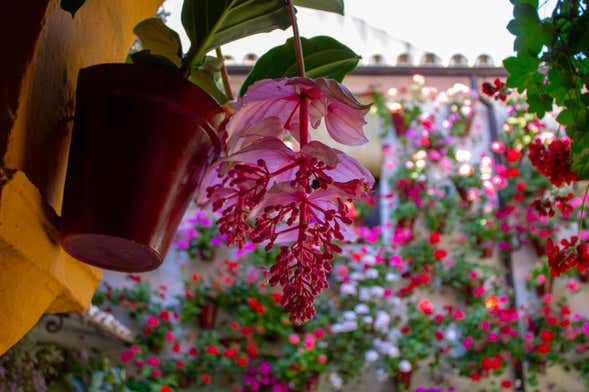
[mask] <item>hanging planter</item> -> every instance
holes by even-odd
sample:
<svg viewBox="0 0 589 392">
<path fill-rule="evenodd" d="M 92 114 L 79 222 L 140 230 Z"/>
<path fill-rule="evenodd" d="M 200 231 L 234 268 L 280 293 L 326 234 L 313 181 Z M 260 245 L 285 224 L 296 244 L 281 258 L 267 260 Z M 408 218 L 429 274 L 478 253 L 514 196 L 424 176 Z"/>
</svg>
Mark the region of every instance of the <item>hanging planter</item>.
<svg viewBox="0 0 589 392">
<path fill-rule="evenodd" d="M 405 372 L 403 371 L 399 371 L 395 374 L 394 379 L 394 385 L 400 390 L 409 390 L 409 389 L 411 385 L 411 381 L 413 372 L 414 371 L 410 370 Z"/>
<path fill-rule="evenodd" d="M 200 328 L 204 330 L 209 330 L 214 328 L 216 321 L 217 314 L 218 308 L 217 304 L 213 302 L 209 302 L 204 304 L 200 306 L 200 312 L 198 315 L 198 323 Z"/>
<path fill-rule="evenodd" d="M 65 250 L 79 260 L 103 268 L 129 272 L 138 272 L 152 270 L 161 264 L 180 221 L 206 169 L 217 158 L 221 147 L 217 131 L 225 116 L 223 111 L 213 98 L 198 87 L 176 74 L 161 68 L 140 64 L 102 64 L 81 70 L 78 81 L 76 114 L 69 159 L 62 218 L 62 239 Z"/>
</svg>

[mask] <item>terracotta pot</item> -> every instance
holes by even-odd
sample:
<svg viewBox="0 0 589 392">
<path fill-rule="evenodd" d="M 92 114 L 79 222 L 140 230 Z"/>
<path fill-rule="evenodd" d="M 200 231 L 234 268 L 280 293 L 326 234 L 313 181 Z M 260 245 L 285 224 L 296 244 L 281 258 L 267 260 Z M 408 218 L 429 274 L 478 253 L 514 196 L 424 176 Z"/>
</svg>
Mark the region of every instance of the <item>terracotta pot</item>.
<svg viewBox="0 0 589 392">
<path fill-rule="evenodd" d="M 395 375 L 394 380 L 394 382 L 396 386 L 402 390 L 407 390 L 410 388 L 411 384 L 412 375 L 413 371 L 406 372 L 402 372 L 400 371 Z"/>
<path fill-rule="evenodd" d="M 180 221 L 206 169 L 217 158 L 221 147 L 217 132 L 225 117 L 224 112 L 212 98 L 202 90 L 178 75 L 157 67 L 134 64 L 103 64 L 80 70 L 78 81 L 76 114 L 69 159 L 62 218 L 62 239 L 65 250 L 79 260 L 103 268 L 129 272 L 140 272 L 155 269 L 161 264 Z"/>
<path fill-rule="evenodd" d="M 486 246 L 482 248 L 481 254 L 481 258 L 491 258 L 493 255 L 494 251 L 494 247 L 492 246 Z"/>
<path fill-rule="evenodd" d="M 398 137 L 402 137 L 406 135 L 408 129 L 408 125 L 406 124 L 404 116 L 402 112 L 392 112 L 391 115 L 392 122 L 394 127 L 396 136 Z"/>
<path fill-rule="evenodd" d="M 538 296 L 538 297 L 542 298 L 543 297 L 547 294 L 551 294 L 552 292 L 554 278 L 551 276 L 541 284 L 536 286 L 536 292 Z"/>
<path fill-rule="evenodd" d="M 315 371 L 307 381 L 305 387 L 306 392 L 311 392 L 317 390 L 317 389 L 319 385 L 319 377 L 320 373 Z"/>
<path fill-rule="evenodd" d="M 200 329 L 206 330 L 213 329 L 215 325 L 216 321 L 217 314 L 218 308 L 217 303 L 207 303 L 200 306 L 200 312 L 198 315 L 198 321 Z"/>
<path fill-rule="evenodd" d="M 578 276 L 580 281 L 584 283 L 585 283 L 589 282 L 589 270 L 586 270 L 582 271 L 578 271 Z"/>
<path fill-rule="evenodd" d="M 456 185 L 456 190 L 461 200 L 461 205 L 465 208 L 469 209 L 472 205 L 473 201 L 468 199 L 468 191 L 464 188 L 460 186 Z"/>
<path fill-rule="evenodd" d="M 545 247 L 538 238 L 532 238 L 531 237 L 530 242 L 534 249 L 537 256 L 540 257 L 544 256 L 545 254 Z"/>
</svg>

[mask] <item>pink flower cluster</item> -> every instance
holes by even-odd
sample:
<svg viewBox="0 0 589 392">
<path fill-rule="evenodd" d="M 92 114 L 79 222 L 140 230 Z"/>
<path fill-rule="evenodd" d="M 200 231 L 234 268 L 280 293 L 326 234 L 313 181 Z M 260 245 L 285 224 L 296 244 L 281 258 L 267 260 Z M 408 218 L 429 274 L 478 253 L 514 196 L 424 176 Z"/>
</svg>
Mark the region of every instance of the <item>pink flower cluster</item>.
<svg viewBox="0 0 589 392">
<path fill-rule="evenodd" d="M 330 270 L 332 257 L 342 249 L 333 242 L 352 239 L 355 233 L 346 226 L 351 223 L 346 202 L 353 200 L 368 200 L 374 180 L 371 174 L 356 161 L 345 154 L 318 141 L 310 140 L 309 125 L 316 129 L 323 120 L 329 134 L 337 142 L 348 145 L 358 145 L 367 142 L 362 130 L 368 107 L 358 102 L 345 87 L 330 79 L 285 78 L 276 80 L 262 80 L 251 86 L 246 94 L 236 104 L 237 110 L 226 126 L 226 154 L 210 168 L 202 183 L 201 202 L 211 202 L 214 210 L 222 212 L 218 223 L 220 232 L 226 236 L 228 243 L 242 246 L 248 242 L 265 243 L 268 250 L 278 243 L 282 248 L 275 264 L 270 271 L 270 284 L 282 286 L 284 291 L 282 303 L 294 322 L 302 322 L 314 316 L 313 298 L 328 285 L 326 275 Z M 295 148 L 285 142 L 286 136 L 298 141 L 299 148 Z"/>
</svg>

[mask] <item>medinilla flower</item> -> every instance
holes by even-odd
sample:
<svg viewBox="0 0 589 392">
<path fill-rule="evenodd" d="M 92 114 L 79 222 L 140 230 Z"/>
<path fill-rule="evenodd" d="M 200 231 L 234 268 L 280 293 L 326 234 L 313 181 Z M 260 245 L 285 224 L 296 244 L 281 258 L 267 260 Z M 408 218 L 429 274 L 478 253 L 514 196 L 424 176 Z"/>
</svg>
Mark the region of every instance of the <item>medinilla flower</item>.
<svg viewBox="0 0 589 392">
<path fill-rule="evenodd" d="M 227 145 L 225 155 L 210 167 L 203 180 L 200 202 L 211 202 L 213 209 L 222 212 L 218 222 L 220 232 L 225 236 L 228 243 L 243 246 L 249 241 L 265 244 L 267 251 L 276 244 L 282 246 L 276 262 L 270 269 L 270 284 L 282 286 L 284 293 L 282 303 L 294 323 L 310 319 L 315 313 L 313 302 L 316 295 L 327 286 L 327 274 L 331 269 L 331 259 L 342 250 L 335 242 L 355 239 L 355 233 L 347 226 L 352 223 L 347 206 L 352 200 L 369 200 L 374 178 L 362 165 L 344 153 L 312 139 L 308 127 L 317 128 L 323 119 L 330 135 L 334 140 L 347 145 L 358 145 L 367 142 L 362 130 L 368 107 L 357 101 L 347 89 L 335 81 L 327 79 L 285 78 L 274 80 L 263 80 L 253 84 L 236 105 L 237 110 L 226 126 Z M 300 148 L 295 151 L 284 142 L 283 138 L 290 135 L 299 142 Z"/>
</svg>

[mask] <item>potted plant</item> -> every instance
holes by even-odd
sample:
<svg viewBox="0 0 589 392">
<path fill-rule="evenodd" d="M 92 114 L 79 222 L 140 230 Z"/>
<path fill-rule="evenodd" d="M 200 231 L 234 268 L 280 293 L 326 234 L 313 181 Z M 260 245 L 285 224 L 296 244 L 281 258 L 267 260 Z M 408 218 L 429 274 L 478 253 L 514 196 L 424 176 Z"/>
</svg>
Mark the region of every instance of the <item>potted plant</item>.
<svg viewBox="0 0 589 392">
<path fill-rule="evenodd" d="M 291 24 L 291 8 L 282 0 L 264 0 L 246 3 L 236 0 L 226 2 L 185 0 L 182 9 L 182 22 L 191 43 L 187 53 L 183 52 L 178 34 L 156 18 L 145 19 L 134 29 L 144 49 L 131 55 L 132 64 L 101 64 L 80 70 L 78 79 L 76 113 L 66 180 L 61 229 L 63 246 L 68 253 L 84 262 L 104 268 L 126 271 L 148 271 L 161 264 L 182 216 L 205 171 L 218 156 L 222 149 L 220 131 L 230 111 L 221 107 L 231 96 L 229 85 L 225 83 L 226 94 L 221 91 L 219 80 L 223 79 L 221 46 L 237 39 L 278 28 L 284 29 Z M 294 0 L 295 4 L 324 10 L 340 12 L 344 9 L 342 0 L 325 0 L 317 2 Z M 357 63 L 357 55 L 350 56 L 349 48 L 338 61 L 353 59 L 337 71 L 339 79 Z M 266 77 L 276 77 L 268 68 L 262 68 L 248 83 Z M 324 58 L 314 65 L 319 67 L 334 59 Z M 314 76 L 325 76 L 325 69 L 316 72 Z M 217 58 L 206 55 L 216 49 Z M 286 70 L 281 70 L 283 76 L 290 76 Z"/>
<path fill-rule="evenodd" d="M 198 258 L 205 261 L 211 261 L 214 259 L 217 247 L 223 242 L 221 236 L 212 219 L 205 210 L 197 209 L 192 216 L 182 222 L 176 236 L 174 243 L 177 249 L 187 252 L 191 259 Z"/>
</svg>

